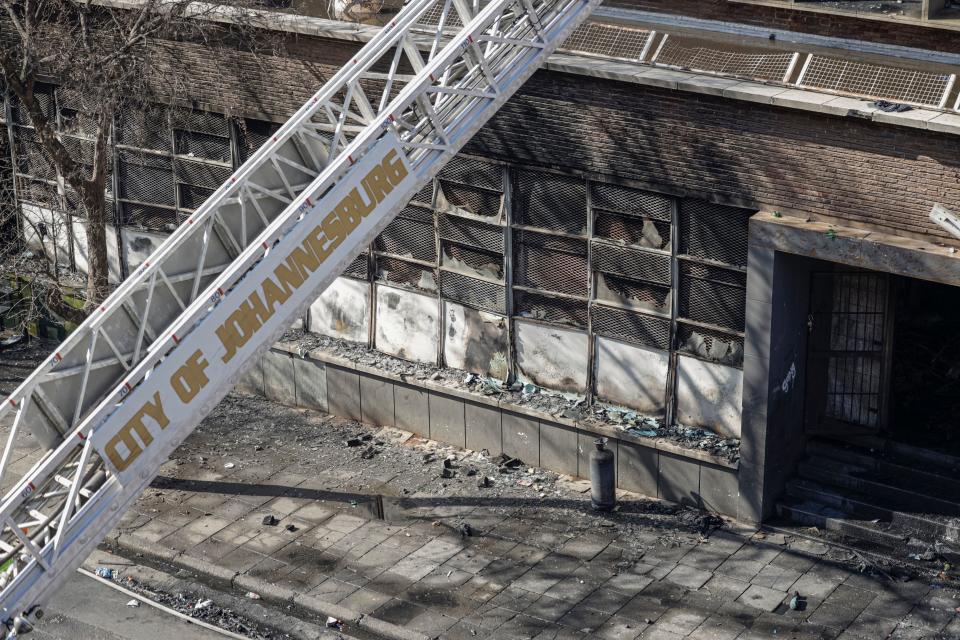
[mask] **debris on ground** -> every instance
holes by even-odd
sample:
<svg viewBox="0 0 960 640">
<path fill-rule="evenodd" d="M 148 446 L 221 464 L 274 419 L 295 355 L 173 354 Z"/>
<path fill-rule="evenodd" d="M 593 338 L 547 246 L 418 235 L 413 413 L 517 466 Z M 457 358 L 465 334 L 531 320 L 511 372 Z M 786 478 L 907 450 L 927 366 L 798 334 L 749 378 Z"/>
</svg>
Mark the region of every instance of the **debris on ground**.
<svg viewBox="0 0 960 640">
<path fill-rule="evenodd" d="M 326 623 L 326 628 L 333 628 L 339 630 L 343 630 L 344 625 L 342 621 L 336 618 L 332 617 L 328 617 Z"/>
<path fill-rule="evenodd" d="M 277 519 L 274 515 L 270 514 L 262 518 L 262 524 L 268 526 L 275 526 L 279 523 L 279 519 Z"/>
<path fill-rule="evenodd" d="M 99 577 L 109 580 L 113 580 L 114 576 L 114 573 L 112 569 L 105 567 L 96 567 L 95 574 Z"/>
<path fill-rule="evenodd" d="M 245 595 L 248 599 L 255 600 L 260 600 L 261 596 L 257 593 L 252 591 L 248 591 Z"/>
<path fill-rule="evenodd" d="M 517 381 L 510 385 L 498 379 L 482 376 L 456 369 L 409 361 L 386 354 L 357 343 L 295 329 L 286 332 L 280 341 L 296 345 L 296 352 L 304 356 L 312 351 L 319 351 L 398 376 L 404 380 L 411 379 L 497 397 L 502 404 L 522 406 L 556 417 L 579 421 L 588 427 L 592 424 L 604 427 L 614 427 L 636 437 L 664 439 L 684 448 L 701 450 L 731 462 L 739 460 L 740 441 L 736 438 L 728 438 L 699 427 L 683 426 L 666 426 L 655 418 L 643 415 L 634 410 L 602 404 L 588 405 L 586 396 L 547 389 L 527 381 Z M 352 444 L 350 439 L 347 446 L 359 446 L 360 443 Z"/>
<path fill-rule="evenodd" d="M 126 606 L 131 607 L 137 607 L 141 606 L 139 601 L 135 599 L 130 599 L 126 604 Z"/>
</svg>

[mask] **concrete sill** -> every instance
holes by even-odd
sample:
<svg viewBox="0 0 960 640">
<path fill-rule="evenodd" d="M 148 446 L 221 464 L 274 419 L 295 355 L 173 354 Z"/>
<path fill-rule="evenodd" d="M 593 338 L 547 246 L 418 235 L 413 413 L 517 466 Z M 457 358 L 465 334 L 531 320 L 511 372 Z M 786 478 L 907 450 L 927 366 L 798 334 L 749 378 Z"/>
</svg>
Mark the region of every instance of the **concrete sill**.
<svg viewBox="0 0 960 640">
<path fill-rule="evenodd" d="M 579 430 L 594 435 L 627 442 L 643 447 L 733 470 L 739 469 L 739 462 L 733 462 L 700 450 L 686 448 L 666 439 L 634 436 L 609 425 L 598 423 L 592 420 L 580 421 L 553 415 L 532 408 L 460 388 L 451 387 L 436 381 L 420 380 L 397 374 L 390 373 L 374 367 L 357 363 L 345 358 L 317 349 L 301 355 L 297 343 L 276 343 L 272 349 L 292 354 L 295 357 L 310 359 L 367 375 L 425 389 L 440 394 L 451 396 L 477 404 L 487 405 L 498 409 Z"/>
</svg>

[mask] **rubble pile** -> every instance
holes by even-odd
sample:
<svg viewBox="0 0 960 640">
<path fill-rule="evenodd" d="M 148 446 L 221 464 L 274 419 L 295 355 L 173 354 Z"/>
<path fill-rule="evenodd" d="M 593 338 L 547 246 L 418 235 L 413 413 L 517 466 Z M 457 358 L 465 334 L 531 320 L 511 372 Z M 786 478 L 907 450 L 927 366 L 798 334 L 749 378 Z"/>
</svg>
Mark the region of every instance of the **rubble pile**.
<svg viewBox="0 0 960 640">
<path fill-rule="evenodd" d="M 735 438 L 726 438 L 703 428 L 680 425 L 666 425 L 659 419 L 642 415 L 633 410 L 599 403 L 589 406 L 586 397 L 572 393 L 564 393 L 544 388 L 529 382 L 518 381 L 508 385 L 504 381 L 456 369 L 409 361 L 386 354 L 359 344 L 297 329 L 289 331 L 281 338 L 281 342 L 296 345 L 299 356 L 304 357 L 311 351 L 319 350 L 359 365 L 375 368 L 389 374 L 418 381 L 428 381 L 436 385 L 461 389 L 488 396 L 495 396 L 500 402 L 528 408 L 560 418 L 583 422 L 588 428 L 591 424 L 620 429 L 633 437 L 665 439 L 684 448 L 701 450 L 732 462 L 739 461 L 740 440 Z"/>
</svg>

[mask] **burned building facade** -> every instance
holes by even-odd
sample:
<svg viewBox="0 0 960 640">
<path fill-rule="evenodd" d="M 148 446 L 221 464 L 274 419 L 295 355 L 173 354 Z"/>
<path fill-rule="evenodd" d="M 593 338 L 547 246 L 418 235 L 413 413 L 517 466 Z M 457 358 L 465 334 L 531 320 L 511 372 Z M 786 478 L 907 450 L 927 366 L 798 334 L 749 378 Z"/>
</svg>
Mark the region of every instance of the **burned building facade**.
<svg viewBox="0 0 960 640">
<path fill-rule="evenodd" d="M 591 440 L 608 436 L 617 457 L 617 484 L 624 489 L 712 509 L 750 522 L 778 515 L 821 523 L 841 513 L 839 503 L 854 494 L 864 508 L 851 517 L 892 509 L 915 493 L 931 499 L 935 513 L 950 513 L 956 502 L 927 487 L 951 446 L 960 450 L 960 431 L 952 417 L 960 350 L 953 339 L 960 280 L 955 238 L 929 217 L 935 204 L 960 212 L 960 99 L 954 77 L 960 67 L 960 21 L 933 0 L 904 4 L 898 13 L 870 13 L 838 3 L 737 0 L 690 1 L 623 0 L 605 5 L 561 49 L 313 305 L 290 338 L 257 359 L 243 385 L 279 401 L 409 430 L 440 441 L 514 457 L 564 473 L 586 475 Z M 159 109 L 116 123 L 112 183 L 111 270 L 116 281 L 129 273 L 377 30 L 316 18 L 276 21 L 287 40 L 286 54 L 263 65 L 239 53 L 208 60 L 202 45 L 178 44 L 178 64 L 198 63 L 190 108 Z M 62 182 L 40 155 L 26 119 L 9 100 L 4 112 L 24 239 L 82 271 L 85 263 L 82 227 Z M 88 145 L 77 104 L 51 84 L 47 102 L 71 145 Z M 917 484 L 892 497 L 882 479 L 850 470 L 882 465 L 863 458 L 868 448 L 882 451 Z"/>
</svg>

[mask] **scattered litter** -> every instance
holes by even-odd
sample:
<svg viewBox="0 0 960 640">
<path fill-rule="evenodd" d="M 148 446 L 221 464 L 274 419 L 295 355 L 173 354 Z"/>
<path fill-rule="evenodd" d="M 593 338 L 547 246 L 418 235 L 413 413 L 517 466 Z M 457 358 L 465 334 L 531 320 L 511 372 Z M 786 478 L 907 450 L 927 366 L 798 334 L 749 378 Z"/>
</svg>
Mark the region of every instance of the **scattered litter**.
<svg viewBox="0 0 960 640">
<path fill-rule="evenodd" d="M 910 111 L 913 107 L 906 104 L 883 100 L 876 100 L 872 106 L 884 112 L 894 112 L 896 113 Z"/>
<path fill-rule="evenodd" d="M 297 526 L 293 524 L 289 524 L 284 528 L 289 532 L 294 532 L 298 530 Z"/>
<path fill-rule="evenodd" d="M 135 599 L 130 599 L 126 604 L 126 606 L 131 607 L 137 607 L 141 606 L 139 601 Z"/>
<path fill-rule="evenodd" d="M 806 609 L 806 598 L 799 595 L 796 591 L 789 603 L 789 608 L 794 611 L 802 611 Z"/>
<path fill-rule="evenodd" d="M 224 466 L 225 469 L 232 469 L 236 467 L 235 463 L 229 462 L 231 463 L 226 463 Z"/>
<path fill-rule="evenodd" d="M 448 467 L 444 467 L 441 471 L 441 477 L 446 479 L 453 478 L 455 474 L 454 470 Z"/>
<path fill-rule="evenodd" d="M 245 595 L 248 599 L 257 600 L 261 599 L 261 596 L 257 593 L 252 591 L 248 591 Z"/>
<path fill-rule="evenodd" d="M 460 525 L 458 529 L 462 537 L 471 537 L 473 534 L 473 529 L 469 523 L 464 522 Z"/>
<path fill-rule="evenodd" d="M 477 483 L 478 488 L 489 488 L 492 484 L 492 480 L 487 476 L 481 476 Z"/>
<path fill-rule="evenodd" d="M 362 440 L 358 437 L 350 437 L 346 442 L 346 447 L 357 447 L 362 444 Z"/>
<path fill-rule="evenodd" d="M 280 521 L 273 515 L 271 514 L 266 516 L 262 520 L 262 524 L 268 526 L 276 526 Z"/>
<path fill-rule="evenodd" d="M 328 617 L 326 623 L 326 628 L 334 628 L 338 630 L 343 630 L 344 625 L 342 621 L 336 618 L 332 617 Z"/>
<path fill-rule="evenodd" d="M 361 458 L 367 460 L 371 459 L 376 455 L 377 451 L 375 447 L 372 445 L 367 447 L 361 455 Z"/>
<path fill-rule="evenodd" d="M 114 573 L 112 569 L 105 567 L 96 567 L 95 574 L 99 577 L 110 580 L 114 579 Z"/>
<path fill-rule="evenodd" d="M 193 608 L 196 610 L 201 610 L 211 606 L 213 603 L 213 601 L 209 599 L 204 600 L 200 599 Z"/>
</svg>

